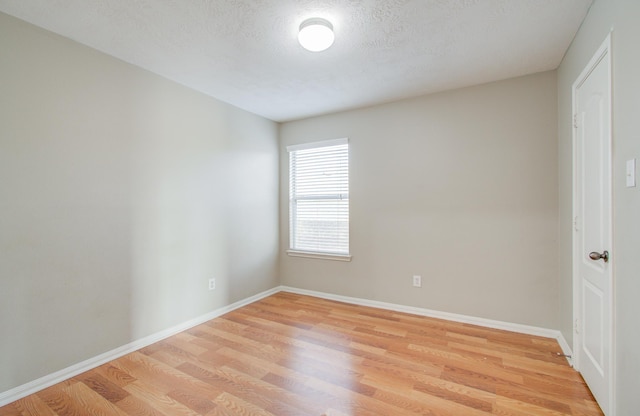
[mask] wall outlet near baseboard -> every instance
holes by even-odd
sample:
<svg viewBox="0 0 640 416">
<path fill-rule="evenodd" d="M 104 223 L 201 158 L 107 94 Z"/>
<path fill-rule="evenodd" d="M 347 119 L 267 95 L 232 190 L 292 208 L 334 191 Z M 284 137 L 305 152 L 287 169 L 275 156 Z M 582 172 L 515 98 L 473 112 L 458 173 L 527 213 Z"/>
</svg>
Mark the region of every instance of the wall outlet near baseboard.
<svg viewBox="0 0 640 416">
<path fill-rule="evenodd" d="M 413 281 L 413 287 L 421 287 L 421 276 L 419 275 L 414 275 L 413 278 L 412 283 Z"/>
<path fill-rule="evenodd" d="M 211 278 L 213 279 L 209 279 L 208 283 L 208 287 L 210 291 L 215 290 L 216 288 L 216 282 L 215 278 Z"/>
</svg>

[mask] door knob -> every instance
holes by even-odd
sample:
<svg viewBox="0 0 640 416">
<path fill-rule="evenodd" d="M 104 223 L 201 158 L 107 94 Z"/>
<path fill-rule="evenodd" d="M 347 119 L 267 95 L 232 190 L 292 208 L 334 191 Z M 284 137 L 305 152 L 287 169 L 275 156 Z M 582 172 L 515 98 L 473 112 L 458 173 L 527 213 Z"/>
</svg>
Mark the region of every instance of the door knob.
<svg viewBox="0 0 640 416">
<path fill-rule="evenodd" d="M 608 250 L 607 252 L 606 250 L 602 252 L 604 253 L 593 252 L 589 253 L 589 258 L 593 260 L 600 260 L 600 259 L 604 260 L 605 263 L 608 262 L 609 256 Z"/>
</svg>

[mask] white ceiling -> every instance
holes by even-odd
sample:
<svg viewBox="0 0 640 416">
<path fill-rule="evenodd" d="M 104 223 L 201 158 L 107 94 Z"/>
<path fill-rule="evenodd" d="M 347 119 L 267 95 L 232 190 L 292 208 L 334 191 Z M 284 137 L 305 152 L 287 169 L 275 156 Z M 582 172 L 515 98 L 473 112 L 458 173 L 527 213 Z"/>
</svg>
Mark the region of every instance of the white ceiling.
<svg viewBox="0 0 640 416">
<path fill-rule="evenodd" d="M 29 0 L 0 0 L 0 10 L 249 111 L 276 121 L 284 121 L 396 100 L 428 93 L 504 79 L 557 68 L 593 0 Z M 337 40 L 328 51 L 314 53 L 302 49 L 296 39 L 298 25 L 308 17 L 325 17 L 333 23 Z"/>
</svg>

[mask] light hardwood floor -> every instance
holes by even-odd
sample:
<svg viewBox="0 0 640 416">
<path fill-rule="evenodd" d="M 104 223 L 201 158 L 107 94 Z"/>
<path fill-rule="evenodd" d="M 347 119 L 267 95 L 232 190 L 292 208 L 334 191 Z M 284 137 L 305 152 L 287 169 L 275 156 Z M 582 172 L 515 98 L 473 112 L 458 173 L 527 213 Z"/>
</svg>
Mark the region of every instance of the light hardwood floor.
<svg viewBox="0 0 640 416">
<path fill-rule="evenodd" d="M 309 415 L 317 416 L 380 415 L 602 415 L 579 374 L 569 367 L 565 359 L 556 355 L 560 348 L 555 340 L 342 303 L 282 292 L 232 312 L 1 408 L 0 415 Z"/>
</svg>

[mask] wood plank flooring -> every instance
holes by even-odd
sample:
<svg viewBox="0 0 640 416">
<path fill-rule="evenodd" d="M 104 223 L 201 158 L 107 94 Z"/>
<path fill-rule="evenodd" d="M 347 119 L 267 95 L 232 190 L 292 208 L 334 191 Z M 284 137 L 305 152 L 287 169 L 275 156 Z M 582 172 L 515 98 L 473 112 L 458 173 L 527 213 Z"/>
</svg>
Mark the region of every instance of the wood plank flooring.
<svg viewBox="0 0 640 416">
<path fill-rule="evenodd" d="M 601 415 L 600 410 L 579 374 L 569 367 L 565 359 L 556 355 L 560 348 L 555 340 L 342 303 L 282 292 L 244 307 L 1 408 L 0 415 L 12 416 L 43 415 L 194 415 L 321 416 L 470 415 Z"/>
</svg>

